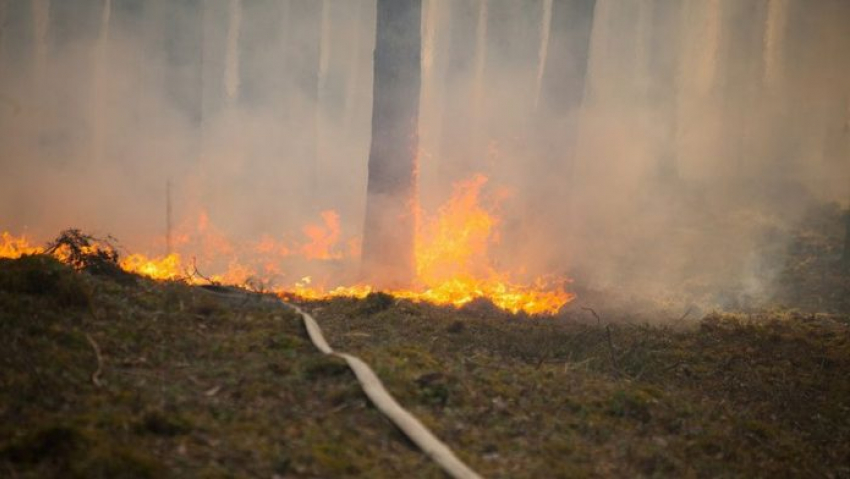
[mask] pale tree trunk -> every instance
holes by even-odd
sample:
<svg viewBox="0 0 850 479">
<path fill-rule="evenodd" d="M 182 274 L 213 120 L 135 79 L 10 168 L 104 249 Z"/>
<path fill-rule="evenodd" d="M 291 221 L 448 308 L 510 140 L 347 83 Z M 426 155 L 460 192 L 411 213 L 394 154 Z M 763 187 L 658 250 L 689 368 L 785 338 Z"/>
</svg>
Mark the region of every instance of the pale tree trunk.
<svg viewBox="0 0 850 479">
<path fill-rule="evenodd" d="M 517 235 L 509 241 L 528 252 L 527 256 L 547 264 L 563 259 L 563 250 L 554 245 L 563 244 L 565 232 L 553 227 L 557 218 L 567 217 L 570 224 L 574 217 L 574 166 L 580 114 L 584 100 L 588 77 L 591 43 L 597 6 L 596 0 L 553 0 L 550 11 L 546 16 L 550 19 L 547 35 L 540 35 L 547 40 L 543 65 L 539 67 L 540 91 L 534 115 L 535 132 L 531 134 L 537 149 L 525 166 L 527 180 L 524 188 L 521 220 L 522 224 L 506 234 Z M 568 234 L 573 234 L 575 229 L 569 228 Z"/>
<path fill-rule="evenodd" d="M 476 99 L 482 97 L 476 90 L 476 80 L 479 65 L 483 67 L 481 20 L 484 0 L 459 0 L 447 2 L 448 14 L 448 45 L 443 87 L 444 91 L 441 127 L 440 151 L 435 152 L 437 164 L 438 189 L 437 196 L 441 198 L 449 193 L 451 184 L 468 176 L 475 171 L 478 152 L 475 151 Z"/>
<path fill-rule="evenodd" d="M 752 134 L 753 111 L 758 103 L 756 99 L 760 92 L 763 75 L 764 45 L 763 40 L 767 14 L 766 5 L 760 2 L 739 2 L 735 0 L 726 0 L 726 12 L 722 31 L 725 35 L 723 58 L 723 82 L 722 89 L 725 102 L 726 134 L 729 139 L 728 152 L 731 163 L 730 175 L 745 180 L 750 178 L 755 168 L 750 159 Z"/>
<path fill-rule="evenodd" d="M 663 132 L 657 153 L 658 157 L 657 170 L 659 180 L 664 184 L 678 179 L 677 149 L 678 109 L 678 81 L 680 50 L 679 45 L 683 43 L 680 34 L 682 15 L 681 4 L 677 2 L 668 3 L 661 1 L 651 3 L 649 55 L 649 71 L 650 77 L 648 99 L 650 106 L 658 112 L 656 118 L 658 130 Z"/>
<path fill-rule="evenodd" d="M 545 178 L 553 166 L 560 165 L 567 176 L 566 181 L 571 181 L 575 142 L 578 132 L 578 114 L 585 95 L 590 53 L 590 44 L 596 6 L 596 0 L 553 0 L 545 63 L 542 67 L 540 99 L 537 110 L 539 142 L 543 149 L 541 156 L 534 166 L 531 178 Z M 534 188 L 538 193 L 539 199 L 545 202 L 552 192 L 539 188 Z M 565 188 L 562 181 L 556 188 L 561 191 Z"/>
<path fill-rule="evenodd" d="M 382 288 L 405 287 L 412 281 L 414 260 L 413 252 L 415 224 L 414 220 L 419 103 L 421 78 L 420 70 L 421 42 L 421 0 L 377 0 L 377 32 L 374 56 L 374 74 L 372 128 L 372 140 L 368 166 L 367 201 L 363 243 L 362 270 L 365 279 Z"/>
<path fill-rule="evenodd" d="M 322 174 L 318 166 L 318 124 L 319 86 L 321 62 L 321 43 L 323 2 L 316 0 L 289 0 L 287 31 L 286 64 L 288 68 L 288 75 L 294 83 L 292 93 L 288 100 L 289 106 L 288 110 L 293 113 L 288 120 L 290 130 L 300 132 L 299 147 L 296 156 L 306 168 L 307 173 L 306 177 L 307 193 L 311 204 L 315 204 Z"/>
</svg>

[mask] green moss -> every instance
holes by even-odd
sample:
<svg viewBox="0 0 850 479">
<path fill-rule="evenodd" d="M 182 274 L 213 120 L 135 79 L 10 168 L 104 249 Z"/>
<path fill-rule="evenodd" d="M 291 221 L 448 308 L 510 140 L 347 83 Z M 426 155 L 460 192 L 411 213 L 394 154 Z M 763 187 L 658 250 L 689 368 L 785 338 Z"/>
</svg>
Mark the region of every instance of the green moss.
<svg viewBox="0 0 850 479">
<path fill-rule="evenodd" d="M 111 445 L 103 445 L 88 452 L 85 456 L 78 459 L 70 467 L 71 476 L 80 478 L 143 479 L 162 477 L 165 472 L 163 465 L 153 457 L 136 448 L 130 448 Z"/>
<path fill-rule="evenodd" d="M 319 442 L 312 445 L 312 454 L 313 458 L 322 469 L 331 475 L 337 477 L 341 475 L 355 475 L 361 472 L 361 468 L 358 464 L 357 458 L 352 455 L 352 451 L 343 443 L 336 441 L 331 442 Z"/>
<path fill-rule="evenodd" d="M 38 429 L 18 439 L 2 448 L 2 456 L 14 463 L 23 464 L 35 464 L 45 461 L 57 463 L 66 463 L 78 451 L 85 448 L 87 441 L 84 434 L 74 427 L 62 425 L 53 425 Z"/>
<path fill-rule="evenodd" d="M 51 256 L 43 255 L 27 255 L 17 259 L 0 259 L 0 291 L 35 295 L 50 298 L 60 306 L 77 307 L 84 307 L 90 305 L 90 293 L 82 278 L 69 267 L 61 263 Z"/>
<path fill-rule="evenodd" d="M 302 372 L 304 378 L 313 381 L 319 379 L 337 377 L 352 374 L 345 360 L 334 356 L 319 356 L 310 359 L 304 362 Z"/>
<path fill-rule="evenodd" d="M 359 304 L 358 310 L 359 314 L 368 315 L 372 315 L 389 309 L 396 301 L 394 297 L 388 294 L 381 292 L 374 292 L 368 294 Z"/>
<path fill-rule="evenodd" d="M 157 410 L 152 410 L 144 413 L 140 419 L 136 422 L 136 432 L 165 436 L 175 436 L 188 433 L 192 428 L 190 422 L 185 418 L 176 413 Z"/>
</svg>

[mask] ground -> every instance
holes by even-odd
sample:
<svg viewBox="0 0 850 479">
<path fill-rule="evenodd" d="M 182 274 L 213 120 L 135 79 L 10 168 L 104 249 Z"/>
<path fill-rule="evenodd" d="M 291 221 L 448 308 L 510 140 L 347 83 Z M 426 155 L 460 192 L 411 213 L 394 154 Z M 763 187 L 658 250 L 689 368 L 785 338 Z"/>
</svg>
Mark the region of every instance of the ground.
<svg viewBox="0 0 850 479">
<path fill-rule="evenodd" d="M 334 348 L 355 354 L 370 363 L 392 393 L 483 477 L 850 477 L 850 316 L 846 310 L 847 275 L 835 261 L 837 234 L 821 234 L 814 223 L 789 246 L 789 260 L 773 307 L 652 319 L 595 303 L 593 312 L 576 305 L 555 318 L 510 315 L 483 301 L 458 309 L 396 300 L 385 295 L 307 303 Z M 103 270 L 81 272 L 43 255 L 0 261 L 0 475 L 11 477 L 443 477 L 442 472 L 369 404 L 343 362 L 319 354 L 309 342 L 298 317 L 276 299 L 253 292 L 234 300 L 178 282 L 159 282 Z"/>
</svg>

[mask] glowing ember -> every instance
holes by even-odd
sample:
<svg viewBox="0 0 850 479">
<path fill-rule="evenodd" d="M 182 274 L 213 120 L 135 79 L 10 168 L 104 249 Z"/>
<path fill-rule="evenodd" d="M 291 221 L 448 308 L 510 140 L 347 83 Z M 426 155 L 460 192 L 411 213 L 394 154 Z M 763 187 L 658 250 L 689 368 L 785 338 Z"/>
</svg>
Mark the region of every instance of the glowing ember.
<svg viewBox="0 0 850 479">
<path fill-rule="evenodd" d="M 397 297 L 446 305 L 461 306 L 482 297 L 500 308 L 513 312 L 552 314 L 573 299 L 572 295 L 563 290 L 564 279 L 549 281 L 539 278 L 530 285 L 521 283 L 511 272 L 499 270 L 493 266 L 490 250 L 497 240 L 500 223 L 490 198 L 486 198 L 490 205 L 481 204 L 487 177 L 477 175 L 456 185 L 452 197 L 432 218 L 420 213 L 415 247 L 416 277 L 413 289 L 387 292 Z M 360 244 L 359 238 L 344 238 L 341 231 L 339 214 L 329 210 L 321 213 L 321 223 L 308 224 L 302 230 L 304 241 L 276 240 L 267 234 L 251 244 L 234 243 L 214 226 L 204 211 L 188 228 L 179 228 L 172 241 L 181 252 L 161 257 L 150 257 L 140 254 L 129 254 L 118 263 L 124 270 L 157 280 L 179 280 L 197 284 L 209 282 L 242 285 L 256 281 L 266 286 L 285 269 L 294 269 L 303 264 L 334 264 L 359 258 Z M 320 299 L 331 297 L 364 297 L 375 290 L 369 285 L 327 287 L 309 275 L 286 287 L 273 290 L 281 296 Z M 17 258 L 23 255 L 45 253 L 45 248 L 32 246 L 26 237 L 16 237 L 5 231 L 0 238 L 0 258 Z M 200 275 L 194 252 L 200 253 L 201 266 L 213 270 L 209 276 Z M 61 260 L 68 261 L 68 251 L 61 247 L 52 253 Z M 85 252 L 96 252 L 107 247 L 94 243 Z M 181 258 L 193 258 L 188 264 Z"/>
</svg>

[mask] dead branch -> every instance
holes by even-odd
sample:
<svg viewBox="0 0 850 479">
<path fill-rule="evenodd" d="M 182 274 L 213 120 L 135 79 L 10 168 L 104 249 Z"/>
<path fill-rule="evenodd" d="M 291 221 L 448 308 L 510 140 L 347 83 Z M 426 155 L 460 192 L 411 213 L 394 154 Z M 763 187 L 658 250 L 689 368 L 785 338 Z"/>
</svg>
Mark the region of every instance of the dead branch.
<svg viewBox="0 0 850 479">
<path fill-rule="evenodd" d="M 542 366 L 544 362 L 548 359 L 549 353 L 547 349 L 541 356 L 540 356 L 536 364 L 536 365 L 535 369 L 539 370 Z"/>
<path fill-rule="evenodd" d="M 614 372 L 618 377 L 620 374 L 620 370 L 613 345 L 612 336 L 611 332 L 610 325 L 606 325 L 607 342 L 610 358 Z"/>
<path fill-rule="evenodd" d="M 103 361 L 100 349 L 98 345 L 90 334 L 86 333 L 86 337 L 89 343 L 92 347 L 95 353 L 97 361 L 97 369 L 92 373 L 91 378 L 93 384 L 97 387 L 102 387 L 102 384 L 100 380 L 100 377 L 102 373 L 103 365 Z"/>
<path fill-rule="evenodd" d="M 193 271 L 189 276 L 195 276 L 200 278 L 206 281 L 211 285 L 220 285 L 220 283 L 209 278 L 201 273 L 198 268 L 196 263 L 196 259 L 193 255 L 192 259 L 192 263 Z"/>
<path fill-rule="evenodd" d="M 678 322 L 681 322 L 682 321 L 690 315 L 694 308 L 693 306 L 690 306 L 685 312 L 678 320 Z"/>
<path fill-rule="evenodd" d="M 600 317 L 593 308 L 586 307 L 582 307 L 581 309 L 587 311 L 588 311 L 595 317 L 597 321 L 597 325 L 600 326 L 601 324 L 601 319 Z"/>
</svg>

